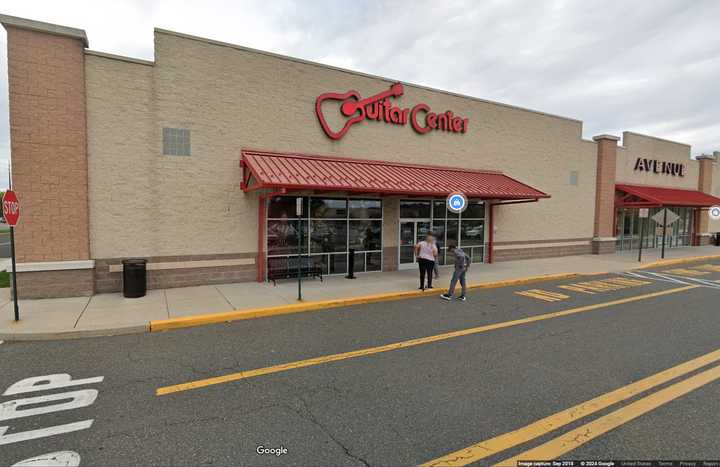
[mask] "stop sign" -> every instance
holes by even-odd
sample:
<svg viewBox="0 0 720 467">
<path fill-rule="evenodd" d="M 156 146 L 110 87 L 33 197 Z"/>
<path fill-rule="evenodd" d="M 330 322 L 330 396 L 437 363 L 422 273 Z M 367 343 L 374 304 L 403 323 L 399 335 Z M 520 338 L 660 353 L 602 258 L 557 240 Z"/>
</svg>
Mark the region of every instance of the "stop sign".
<svg viewBox="0 0 720 467">
<path fill-rule="evenodd" d="M 19 201 L 16 195 L 13 191 L 9 190 L 5 192 L 2 201 L 3 215 L 6 221 L 10 226 L 14 226 L 18 223 L 20 212 Z"/>
</svg>

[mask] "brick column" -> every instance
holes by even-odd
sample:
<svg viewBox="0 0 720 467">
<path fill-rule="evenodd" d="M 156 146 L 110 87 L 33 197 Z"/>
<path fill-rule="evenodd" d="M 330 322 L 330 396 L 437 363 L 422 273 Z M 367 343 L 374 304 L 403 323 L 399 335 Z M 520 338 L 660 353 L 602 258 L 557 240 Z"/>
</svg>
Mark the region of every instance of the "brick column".
<svg viewBox="0 0 720 467">
<path fill-rule="evenodd" d="M 712 194 L 714 162 L 716 161 L 715 156 L 702 154 L 696 158 L 699 164 L 698 191 L 708 194 Z M 710 245 L 709 218 L 707 211 L 697 209 L 696 212 L 698 218 L 695 224 L 696 228 L 694 245 Z"/>
<path fill-rule="evenodd" d="M 592 250 L 594 254 L 615 253 L 615 227 L 614 223 L 615 211 L 615 188 L 617 157 L 617 143 L 620 137 L 609 135 L 599 135 L 592 138 L 597 142 L 597 159 L 596 192 L 594 227 L 594 237 L 592 243 Z"/>
<path fill-rule="evenodd" d="M 0 21 L 7 31 L 8 59 L 9 111 L 13 186 L 21 202 L 21 219 L 16 231 L 16 250 L 18 266 L 18 293 L 21 298 L 37 298 L 93 294 L 93 274 L 89 247 L 88 188 L 84 51 L 88 41 L 83 30 L 1 15 Z"/>
</svg>

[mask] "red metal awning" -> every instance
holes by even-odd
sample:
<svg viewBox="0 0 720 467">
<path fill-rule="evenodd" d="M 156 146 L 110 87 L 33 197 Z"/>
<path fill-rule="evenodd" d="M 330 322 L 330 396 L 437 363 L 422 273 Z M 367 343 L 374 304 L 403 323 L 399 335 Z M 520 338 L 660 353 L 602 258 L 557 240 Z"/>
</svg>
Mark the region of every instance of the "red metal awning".
<svg viewBox="0 0 720 467">
<path fill-rule="evenodd" d="M 551 197 L 545 193 L 496 171 L 478 170 L 348 158 L 243 150 L 241 164 L 244 170 L 242 187 L 245 192 L 261 188 L 295 190 L 340 191 L 363 193 L 396 194 L 411 196 L 445 196 L 458 191 L 469 197 L 490 199 L 533 200 Z"/>
<path fill-rule="evenodd" d="M 623 184 L 617 184 L 615 189 L 625 194 L 618 197 L 617 203 L 619 207 L 649 207 L 670 206 L 693 207 L 708 207 L 713 205 L 720 204 L 720 198 L 695 190 L 665 188 L 650 186 Z"/>
</svg>

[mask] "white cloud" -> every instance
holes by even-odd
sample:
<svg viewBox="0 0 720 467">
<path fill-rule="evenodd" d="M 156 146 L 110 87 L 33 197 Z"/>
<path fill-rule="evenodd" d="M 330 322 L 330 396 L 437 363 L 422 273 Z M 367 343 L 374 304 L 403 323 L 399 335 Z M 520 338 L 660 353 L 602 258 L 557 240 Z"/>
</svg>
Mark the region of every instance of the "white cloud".
<svg viewBox="0 0 720 467">
<path fill-rule="evenodd" d="M 585 136 L 627 129 L 693 144 L 693 154 L 720 149 L 720 134 L 717 130 L 720 110 L 715 103 L 720 102 L 720 37 L 715 31 L 720 12 L 720 2 L 712 0 L 659 0 L 631 3 L 619 0 L 556 1 L 552 2 L 451 0 L 384 1 L 287 0 L 273 1 L 248 0 L 244 1 L 214 0 L 199 2 L 120 0 L 112 2 L 4 0 L 3 13 L 86 29 L 92 49 L 153 60 L 153 27 L 160 27 L 366 72 L 580 119 L 585 122 Z M 0 171 L 9 150 L 7 140 L 7 72 L 0 68 Z M 4 34 L 0 36 L 0 48 L 5 51 Z"/>
</svg>

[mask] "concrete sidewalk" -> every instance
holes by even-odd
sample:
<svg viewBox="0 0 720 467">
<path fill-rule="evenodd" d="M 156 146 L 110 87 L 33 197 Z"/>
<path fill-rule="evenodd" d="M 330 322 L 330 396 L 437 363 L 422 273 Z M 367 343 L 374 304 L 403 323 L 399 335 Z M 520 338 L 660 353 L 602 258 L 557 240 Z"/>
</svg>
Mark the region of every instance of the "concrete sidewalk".
<svg viewBox="0 0 720 467">
<path fill-rule="evenodd" d="M 149 329 L 149 321 L 255 308 L 297 304 L 297 282 L 285 281 L 274 286 L 270 283 L 244 283 L 152 290 L 143 298 L 125 299 L 121 293 L 101 294 L 90 297 L 32 300 L 20 300 L 21 321 L 13 322 L 13 308 L 8 289 L 0 289 L 0 339 L 12 340 L 31 339 L 46 339 L 144 332 Z M 533 276 L 568 273 L 586 274 L 621 271 L 639 267 L 636 252 L 608 255 L 585 255 L 473 265 L 468 275 L 468 283 L 473 284 L 518 279 Z M 410 270 L 396 272 L 359 274 L 355 280 L 348 280 L 341 276 L 326 277 L 324 283 L 317 280 L 303 280 L 303 297 L 306 302 L 415 290 L 418 286 L 417 271 Z M 720 254 L 720 247 L 703 247 L 671 249 L 667 251 L 666 259 L 688 258 Z M 440 269 L 441 278 L 436 281 L 438 288 L 446 287 L 452 270 L 446 267 Z M 659 260 L 659 251 L 651 250 L 644 252 L 643 266 Z"/>
</svg>

